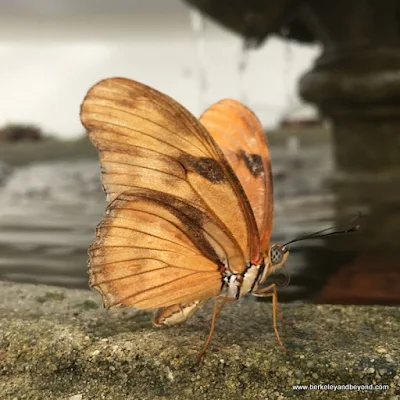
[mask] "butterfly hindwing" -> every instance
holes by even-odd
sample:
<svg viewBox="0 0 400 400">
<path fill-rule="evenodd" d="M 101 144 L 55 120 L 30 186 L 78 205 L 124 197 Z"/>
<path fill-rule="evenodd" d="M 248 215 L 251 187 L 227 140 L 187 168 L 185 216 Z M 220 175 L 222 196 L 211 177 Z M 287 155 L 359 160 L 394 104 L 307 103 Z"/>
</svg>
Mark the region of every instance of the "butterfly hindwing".
<svg viewBox="0 0 400 400">
<path fill-rule="evenodd" d="M 226 99 L 218 102 L 209 107 L 201 116 L 200 121 L 214 139 L 231 165 L 245 192 L 251 205 L 256 221 L 260 238 L 260 247 L 263 251 L 268 247 L 272 230 L 273 204 L 273 195 L 272 178 L 270 157 L 263 128 L 255 114 L 240 102 L 230 99 Z"/>
</svg>

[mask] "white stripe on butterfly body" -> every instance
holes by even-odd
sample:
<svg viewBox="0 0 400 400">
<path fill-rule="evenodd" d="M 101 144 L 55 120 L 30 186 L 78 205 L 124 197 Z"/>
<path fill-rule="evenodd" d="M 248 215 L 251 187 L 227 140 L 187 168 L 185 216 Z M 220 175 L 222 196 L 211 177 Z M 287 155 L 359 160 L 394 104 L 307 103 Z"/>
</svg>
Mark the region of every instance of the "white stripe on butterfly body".
<svg viewBox="0 0 400 400">
<path fill-rule="evenodd" d="M 238 299 L 246 294 L 251 292 L 253 288 L 257 285 L 260 275 L 264 269 L 264 265 L 255 265 L 249 263 L 245 269 L 244 273 L 237 273 L 225 272 L 226 275 L 223 278 L 223 284 L 220 295 L 225 297 Z"/>
</svg>

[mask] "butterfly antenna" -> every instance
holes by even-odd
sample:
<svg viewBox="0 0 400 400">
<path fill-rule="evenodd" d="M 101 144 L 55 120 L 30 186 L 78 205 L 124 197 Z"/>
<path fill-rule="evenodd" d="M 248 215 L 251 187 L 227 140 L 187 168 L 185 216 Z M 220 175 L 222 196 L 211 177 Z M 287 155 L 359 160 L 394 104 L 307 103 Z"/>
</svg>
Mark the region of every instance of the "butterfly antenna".
<svg viewBox="0 0 400 400">
<path fill-rule="evenodd" d="M 308 234 L 292 240 L 284 244 L 283 247 L 284 247 L 292 243 L 308 239 L 312 239 L 325 237 L 334 235 L 345 234 L 357 231 L 360 229 L 360 225 L 358 224 L 352 226 L 348 228 L 344 228 L 345 224 L 340 224 L 309 234 Z M 359 220 L 361 218 L 361 214 L 359 211 L 356 216 L 350 219 L 346 224 L 347 225 L 352 222 Z"/>
</svg>

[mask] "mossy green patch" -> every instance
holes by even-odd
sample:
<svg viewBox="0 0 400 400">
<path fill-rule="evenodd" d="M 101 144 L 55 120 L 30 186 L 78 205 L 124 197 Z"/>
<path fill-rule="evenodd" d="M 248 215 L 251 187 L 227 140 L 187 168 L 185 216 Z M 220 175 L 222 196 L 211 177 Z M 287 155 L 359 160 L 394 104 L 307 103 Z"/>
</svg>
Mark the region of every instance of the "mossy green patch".
<svg viewBox="0 0 400 400">
<path fill-rule="evenodd" d="M 61 292 L 46 292 L 44 295 L 40 296 L 36 296 L 36 298 L 35 298 L 38 303 L 45 303 L 48 301 L 54 301 L 52 300 L 60 301 L 65 299 L 65 294 Z"/>
</svg>

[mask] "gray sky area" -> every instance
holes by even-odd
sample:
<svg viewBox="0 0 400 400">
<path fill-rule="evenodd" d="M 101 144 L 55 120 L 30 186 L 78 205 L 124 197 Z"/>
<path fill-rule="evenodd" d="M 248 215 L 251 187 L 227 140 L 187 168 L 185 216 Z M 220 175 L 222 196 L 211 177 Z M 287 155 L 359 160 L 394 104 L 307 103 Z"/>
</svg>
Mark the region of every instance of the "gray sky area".
<svg viewBox="0 0 400 400">
<path fill-rule="evenodd" d="M 29 0 L 0 0 L 0 13 L 12 15 L 52 15 L 56 16 L 72 14 L 87 13 L 103 14 L 106 13 L 145 13 L 178 12 L 185 12 L 187 6 L 180 0 L 86 0 Z"/>
</svg>

